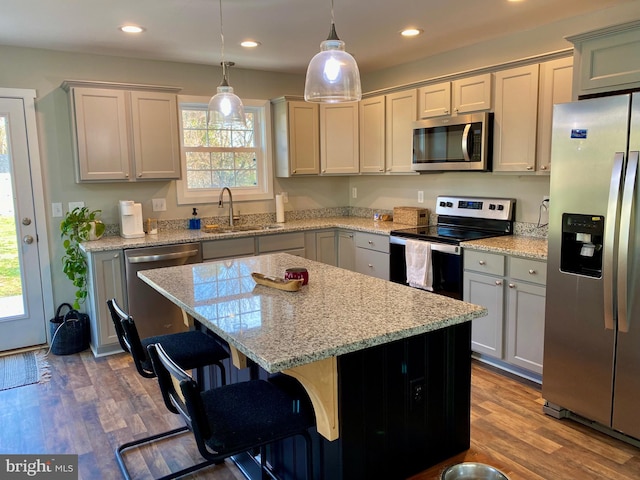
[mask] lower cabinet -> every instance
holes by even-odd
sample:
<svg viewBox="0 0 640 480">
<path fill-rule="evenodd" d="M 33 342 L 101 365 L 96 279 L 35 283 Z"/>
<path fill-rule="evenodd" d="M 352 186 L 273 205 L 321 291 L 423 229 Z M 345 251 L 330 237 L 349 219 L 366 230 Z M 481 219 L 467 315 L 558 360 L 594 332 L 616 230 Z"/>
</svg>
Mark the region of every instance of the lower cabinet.
<svg viewBox="0 0 640 480">
<path fill-rule="evenodd" d="M 386 280 L 389 280 L 389 236 L 359 232 L 355 232 L 355 271 L 361 273 Z"/>
<path fill-rule="evenodd" d="M 205 262 L 237 257 L 253 256 L 255 251 L 255 244 L 254 237 L 243 237 L 241 238 L 225 239 L 205 241 L 202 242 L 202 257 Z"/>
<path fill-rule="evenodd" d="M 91 348 L 94 355 L 99 356 L 116 352 L 121 350 L 113 322 L 106 304 L 107 299 L 115 298 L 119 305 L 126 309 L 127 303 L 124 273 L 124 256 L 122 250 L 91 253 L 88 257 L 88 295 L 86 305 L 90 319 Z"/>
<path fill-rule="evenodd" d="M 546 263 L 542 261 L 477 251 L 465 251 L 464 268 L 464 300 L 488 308 L 488 316 L 472 321 L 472 350 L 482 358 L 498 360 L 498 366 L 511 367 L 517 373 L 522 370 L 533 374 L 537 379 L 542 373 L 546 279 Z"/>
<path fill-rule="evenodd" d="M 257 246 L 256 251 L 256 255 L 271 253 L 287 253 L 298 256 L 305 257 L 305 234 L 302 232 L 293 232 L 291 233 L 286 233 L 260 236 L 256 237 Z"/>
<path fill-rule="evenodd" d="M 337 235 L 337 266 L 351 271 L 355 271 L 355 235 L 353 231 L 343 230 L 338 230 Z"/>
</svg>

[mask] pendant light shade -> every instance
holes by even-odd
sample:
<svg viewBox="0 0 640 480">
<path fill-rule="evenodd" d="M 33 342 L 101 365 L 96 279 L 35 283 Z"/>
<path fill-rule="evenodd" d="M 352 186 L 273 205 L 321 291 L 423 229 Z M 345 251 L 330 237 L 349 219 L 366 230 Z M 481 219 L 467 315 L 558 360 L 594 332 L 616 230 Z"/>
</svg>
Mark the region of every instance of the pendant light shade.
<svg viewBox="0 0 640 480">
<path fill-rule="evenodd" d="M 235 64 L 232 62 L 223 62 L 223 79 L 221 83 L 217 88 L 217 93 L 211 99 L 209 103 L 208 108 L 210 114 L 209 123 L 217 128 L 226 127 L 241 128 L 246 126 L 246 120 L 243 105 L 241 100 L 234 92 L 233 88 L 228 84 L 227 69 Z"/>
<path fill-rule="evenodd" d="M 222 16 L 222 0 L 219 0 L 220 12 L 220 25 L 222 66 L 223 72 L 223 78 L 220 84 L 217 88 L 217 92 L 211 99 L 208 106 L 209 114 L 209 123 L 216 128 L 241 128 L 246 127 L 246 120 L 243 105 L 241 99 L 235 94 L 233 89 L 228 82 L 228 68 L 234 65 L 234 62 L 224 62 L 224 40 Z"/>
<path fill-rule="evenodd" d="M 359 71 L 356 61 L 350 54 L 345 51 L 345 43 L 339 39 L 336 33 L 333 17 L 333 0 L 331 10 L 332 20 L 329 37 L 321 43 L 321 51 L 313 57 L 308 66 L 305 84 L 304 99 L 309 102 L 328 103 L 354 102 L 361 100 L 361 85 Z"/>
</svg>

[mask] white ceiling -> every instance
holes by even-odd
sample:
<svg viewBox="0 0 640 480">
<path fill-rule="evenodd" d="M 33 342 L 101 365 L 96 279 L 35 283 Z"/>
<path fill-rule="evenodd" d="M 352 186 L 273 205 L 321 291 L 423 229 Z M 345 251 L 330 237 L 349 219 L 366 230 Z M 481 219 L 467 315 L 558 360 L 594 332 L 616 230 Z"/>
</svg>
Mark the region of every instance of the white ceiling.
<svg viewBox="0 0 640 480">
<path fill-rule="evenodd" d="M 150 59 L 219 65 L 221 58 L 219 3 L 213 0 L 0 0 L 0 45 L 19 46 Z M 334 0 L 336 28 L 348 51 L 354 55 L 362 73 L 378 70 L 516 31 L 529 29 L 565 18 L 636 0 L 524 0 L 517 2 L 502 0 Z M 236 68 L 296 73 L 304 73 L 310 60 L 329 33 L 331 0 L 222 0 L 225 41 L 225 60 L 236 62 Z M 145 33 L 134 37 L 120 32 L 118 26 L 133 23 L 146 27 Z M 413 39 L 402 38 L 398 32 L 408 25 L 424 29 L 425 34 Z M 254 50 L 243 49 L 238 43 L 249 37 L 263 44 Z"/>
</svg>

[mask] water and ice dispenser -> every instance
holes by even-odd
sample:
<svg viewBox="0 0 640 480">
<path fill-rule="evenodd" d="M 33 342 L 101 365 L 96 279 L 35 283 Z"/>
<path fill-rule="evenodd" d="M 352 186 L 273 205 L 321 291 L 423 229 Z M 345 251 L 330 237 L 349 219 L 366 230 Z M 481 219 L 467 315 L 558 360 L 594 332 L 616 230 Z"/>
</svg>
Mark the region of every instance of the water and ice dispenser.
<svg viewBox="0 0 640 480">
<path fill-rule="evenodd" d="M 562 219 L 562 235 L 560 267 L 561 271 L 598 278 L 602 277 L 603 255 L 604 216 L 598 215 L 570 214 L 564 213 Z"/>
</svg>

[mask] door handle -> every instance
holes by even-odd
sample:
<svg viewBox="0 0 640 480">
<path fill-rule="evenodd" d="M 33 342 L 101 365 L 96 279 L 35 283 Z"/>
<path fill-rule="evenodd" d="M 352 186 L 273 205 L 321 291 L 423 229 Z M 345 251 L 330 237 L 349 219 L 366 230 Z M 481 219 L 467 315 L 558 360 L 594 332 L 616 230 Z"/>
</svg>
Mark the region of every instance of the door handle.
<svg viewBox="0 0 640 480">
<path fill-rule="evenodd" d="M 462 137 L 462 148 L 463 156 L 464 160 L 468 162 L 471 161 L 469 150 L 469 132 L 471 128 L 472 124 L 468 122 L 465 126 Z M 473 145 L 470 146 L 473 147 Z"/>
<path fill-rule="evenodd" d="M 621 208 L 621 215 L 618 254 L 617 285 L 618 307 L 618 329 L 622 332 L 629 332 L 628 303 L 628 265 L 631 234 L 632 212 L 636 187 L 639 157 L 639 151 L 630 151 L 628 161 L 624 182 L 623 193 Z"/>
<path fill-rule="evenodd" d="M 138 263 L 143 263 L 156 262 L 168 260 L 172 260 L 181 258 L 185 258 L 197 255 L 199 251 L 196 249 L 181 252 L 177 252 L 164 254 L 153 255 L 133 256 L 128 258 L 128 262 L 131 264 Z"/>
<path fill-rule="evenodd" d="M 604 292 L 604 316 L 605 328 L 609 330 L 614 330 L 614 260 L 615 254 L 614 249 L 616 230 L 616 221 L 618 218 L 618 210 L 623 167 L 625 153 L 620 152 L 616 152 L 614 158 L 613 167 L 611 177 L 604 236 L 603 280 Z"/>
</svg>

